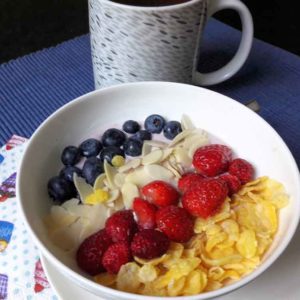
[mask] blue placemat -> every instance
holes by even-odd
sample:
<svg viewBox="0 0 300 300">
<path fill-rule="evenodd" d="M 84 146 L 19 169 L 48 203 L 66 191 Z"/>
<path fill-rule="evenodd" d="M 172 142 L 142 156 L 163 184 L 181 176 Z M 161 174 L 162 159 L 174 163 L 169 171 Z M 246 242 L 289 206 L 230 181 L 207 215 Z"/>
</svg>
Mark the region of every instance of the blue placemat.
<svg viewBox="0 0 300 300">
<path fill-rule="evenodd" d="M 0 66 L 0 143 L 2 144 L 14 133 L 24 136 L 29 137 L 43 120 L 60 106 L 81 95 L 94 89 L 90 51 L 89 35 L 85 35 L 66 42 L 56 47 L 47 49 L 15 60 Z M 276 129 L 286 142 L 300 165 L 300 105 L 300 58 L 292 54 L 258 40 L 255 40 L 251 54 L 246 64 L 236 76 L 224 83 L 211 88 L 244 103 L 252 99 L 256 99 L 262 107 L 260 114 L 265 119 Z M 231 57 L 239 43 L 240 32 L 213 19 L 208 25 L 205 31 L 202 53 L 199 64 L 201 70 L 210 70 L 219 66 Z"/>
</svg>

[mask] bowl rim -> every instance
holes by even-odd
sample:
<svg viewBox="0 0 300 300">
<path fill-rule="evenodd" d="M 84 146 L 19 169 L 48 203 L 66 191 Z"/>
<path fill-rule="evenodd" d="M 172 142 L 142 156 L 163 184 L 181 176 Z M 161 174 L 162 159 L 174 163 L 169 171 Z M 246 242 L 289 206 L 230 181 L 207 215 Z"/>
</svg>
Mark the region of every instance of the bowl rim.
<svg viewBox="0 0 300 300">
<path fill-rule="evenodd" d="M 24 221 L 26 227 L 38 248 L 47 259 L 57 268 L 72 278 L 73 283 L 79 285 L 83 288 L 93 293 L 93 290 L 101 291 L 116 297 L 121 297 L 129 299 L 133 296 L 137 300 L 169 299 L 180 299 L 193 300 L 208 299 L 224 295 L 241 287 L 249 283 L 269 268 L 278 258 L 284 251 L 293 237 L 297 228 L 300 218 L 300 174 L 295 160 L 291 152 L 286 144 L 281 137 L 273 127 L 261 117 L 257 114 L 249 109 L 241 103 L 229 97 L 202 87 L 198 87 L 187 84 L 157 81 L 148 81 L 146 82 L 139 82 L 120 84 L 89 92 L 65 104 L 45 119 L 35 131 L 31 137 L 25 150 L 17 173 L 16 190 L 18 206 Z M 274 135 L 278 138 L 290 161 L 292 170 L 299 183 L 296 190 L 297 194 L 295 198 L 298 208 L 297 213 L 291 221 L 289 228 L 288 234 L 284 236 L 283 240 L 269 257 L 255 270 L 249 274 L 235 282 L 216 290 L 189 296 L 163 297 L 141 295 L 125 292 L 107 287 L 97 283 L 81 275 L 64 264 L 53 254 L 48 249 L 39 239 L 32 228 L 26 215 L 22 199 L 22 192 L 21 177 L 23 164 L 30 150 L 31 143 L 36 137 L 41 129 L 47 126 L 48 121 L 62 113 L 65 109 L 84 101 L 91 96 L 101 96 L 101 94 L 120 89 L 128 88 L 143 87 L 148 87 L 152 86 L 156 88 L 170 87 L 176 89 L 178 86 L 189 89 L 200 89 L 212 94 L 216 94 L 224 99 L 224 101 L 236 105 L 240 109 L 245 110 L 254 115 L 257 121 L 261 122 L 264 126 L 269 127 Z"/>
</svg>

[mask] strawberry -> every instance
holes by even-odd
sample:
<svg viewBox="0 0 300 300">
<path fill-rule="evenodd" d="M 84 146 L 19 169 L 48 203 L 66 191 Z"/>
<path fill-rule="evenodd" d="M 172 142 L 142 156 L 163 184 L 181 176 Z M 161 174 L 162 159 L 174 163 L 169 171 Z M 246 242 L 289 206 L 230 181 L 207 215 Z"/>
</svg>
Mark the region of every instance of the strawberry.
<svg viewBox="0 0 300 300">
<path fill-rule="evenodd" d="M 167 236 L 163 233 L 159 231 L 152 229 L 144 229 L 134 235 L 131 245 L 131 250 L 133 255 L 145 259 L 150 259 L 161 256 L 169 249 L 170 242 Z"/>
<path fill-rule="evenodd" d="M 194 232 L 193 230 L 194 224 L 192 216 L 188 214 L 188 212 L 183 208 L 175 206 L 170 206 L 159 209 L 156 215 L 156 220 L 158 229 L 165 233 L 171 241 L 184 243 L 188 241 L 193 236 Z"/>
<path fill-rule="evenodd" d="M 178 184 L 178 189 L 183 193 L 187 191 L 192 185 L 201 180 L 205 177 L 200 174 L 190 172 L 192 173 L 187 173 L 183 174 L 181 178 L 179 179 Z"/>
<path fill-rule="evenodd" d="M 130 210 L 122 210 L 124 211 L 119 211 L 115 213 L 107 219 L 105 224 L 105 228 L 108 234 L 110 235 L 113 242 L 119 242 L 123 241 L 130 242 L 133 236 L 137 230 L 137 225 L 135 221 L 133 216 L 133 212 Z"/>
<path fill-rule="evenodd" d="M 254 169 L 252 165 L 247 161 L 243 159 L 237 158 L 239 159 L 235 159 L 230 163 L 229 168 L 229 170 L 228 170 L 230 174 L 235 176 L 240 180 L 241 184 L 244 184 L 252 180 L 254 176 Z"/>
<path fill-rule="evenodd" d="M 209 177 L 213 177 L 227 171 L 229 162 L 232 158 L 232 153 L 231 149 L 224 145 L 217 144 L 213 144 L 198 148 L 194 154 L 193 159 L 193 165 L 198 172 L 203 175 Z"/>
<path fill-rule="evenodd" d="M 137 217 L 139 227 L 143 229 L 153 229 L 157 226 L 156 225 L 155 217 L 157 209 L 155 205 L 152 204 L 147 201 L 140 198 L 135 198 L 133 202 L 133 209 Z"/>
<path fill-rule="evenodd" d="M 179 197 L 179 193 L 174 187 L 168 183 L 163 181 L 158 180 L 156 181 L 150 182 L 150 183 L 144 186 L 141 190 L 142 195 L 150 202 L 158 206 L 162 207 L 170 205 L 175 205 L 178 203 Z"/>
<path fill-rule="evenodd" d="M 183 195 L 182 200 L 183 207 L 192 215 L 199 217 L 206 218 L 215 214 L 219 210 L 228 194 L 228 190 L 226 182 L 224 180 L 217 178 L 210 178 L 201 181 L 196 184 Z"/>
<path fill-rule="evenodd" d="M 224 173 L 219 176 L 219 178 L 223 179 L 227 184 L 228 190 L 229 191 L 228 194 L 230 196 L 235 193 L 236 193 L 240 190 L 241 186 L 241 182 L 240 181 L 237 177 L 233 175 L 228 173 Z"/>
<path fill-rule="evenodd" d="M 102 264 L 102 257 L 107 248 L 113 243 L 110 237 L 106 232 L 104 228 L 96 233 L 90 236 L 83 241 L 79 247 L 77 251 L 76 258 L 78 266 L 89 274 L 93 276 L 101 272 L 105 271 L 105 270 Z"/>
<path fill-rule="evenodd" d="M 117 274 L 122 265 L 125 264 L 130 261 L 132 257 L 131 256 L 130 245 L 126 242 L 119 242 L 109 246 L 107 250 L 105 252 L 102 259 L 102 263 L 105 269 L 110 273 Z"/>
</svg>

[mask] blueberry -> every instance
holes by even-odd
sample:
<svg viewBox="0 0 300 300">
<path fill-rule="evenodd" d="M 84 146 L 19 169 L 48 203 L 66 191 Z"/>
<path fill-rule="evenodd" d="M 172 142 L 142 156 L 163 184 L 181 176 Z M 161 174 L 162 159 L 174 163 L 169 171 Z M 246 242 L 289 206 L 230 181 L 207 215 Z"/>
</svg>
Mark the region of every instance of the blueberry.
<svg viewBox="0 0 300 300">
<path fill-rule="evenodd" d="M 78 161 L 79 163 L 80 157 L 80 151 L 77 147 L 73 146 L 67 146 L 63 151 L 61 155 L 61 160 L 63 164 L 67 166 L 70 165 L 75 165 Z"/>
<path fill-rule="evenodd" d="M 104 148 L 100 153 L 100 158 L 103 163 L 106 159 L 110 164 L 114 156 L 119 155 L 125 157 L 124 152 L 123 150 L 118 147 L 112 146 L 111 146 Z"/>
<path fill-rule="evenodd" d="M 171 140 L 181 132 L 182 132 L 181 124 L 177 121 L 169 121 L 164 127 L 163 133 L 166 138 Z"/>
<path fill-rule="evenodd" d="M 81 154 L 81 155 L 86 157 L 97 156 L 101 150 L 102 149 L 102 145 L 101 142 L 96 139 L 92 138 L 91 138 L 82 142 L 79 147 Z"/>
<path fill-rule="evenodd" d="M 79 176 L 81 176 L 81 170 L 78 168 L 74 166 L 67 166 L 61 170 L 59 174 L 60 177 L 65 179 L 71 182 L 73 182 L 73 174 L 75 173 Z"/>
<path fill-rule="evenodd" d="M 86 182 L 92 185 L 93 185 L 96 179 L 99 175 L 103 173 L 103 164 L 99 158 L 95 157 L 89 157 L 91 158 L 87 158 L 83 166 L 82 170 L 82 174 L 83 176 L 86 180 Z"/>
<path fill-rule="evenodd" d="M 140 126 L 138 122 L 131 120 L 126 121 L 123 125 L 122 128 L 126 133 L 128 133 L 132 134 L 137 132 L 140 128 Z"/>
<path fill-rule="evenodd" d="M 103 146 L 107 147 L 108 146 L 118 146 L 116 147 L 123 145 L 124 141 L 126 140 L 126 136 L 125 133 L 118 129 L 112 128 L 105 131 L 102 137 L 102 142 Z"/>
<path fill-rule="evenodd" d="M 133 156 L 139 156 L 141 154 L 142 150 L 143 143 L 140 141 L 135 139 L 131 139 L 131 138 L 126 141 L 125 140 L 124 147 L 124 151 L 126 155 Z"/>
<path fill-rule="evenodd" d="M 63 202 L 72 198 L 76 196 L 76 190 L 74 184 L 67 180 L 58 176 L 56 176 L 51 178 L 48 182 L 48 193 L 50 197 L 62 203 Z"/>
<path fill-rule="evenodd" d="M 144 123 L 144 126 L 146 130 L 152 133 L 161 133 L 164 127 L 165 123 L 165 121 L 163 117 L 159 115 L 154 114 L 147 117 Z"/>
<path fill-rule="evenodd" d="M 145 130 L 141 130 L 137 132 L 137 133 L 130 137 L 130 139 L 135 139 L 141 141 L 147 140 L 151 140 L 152 139 L 152 135 L 149 131 Z"/>
</svg>

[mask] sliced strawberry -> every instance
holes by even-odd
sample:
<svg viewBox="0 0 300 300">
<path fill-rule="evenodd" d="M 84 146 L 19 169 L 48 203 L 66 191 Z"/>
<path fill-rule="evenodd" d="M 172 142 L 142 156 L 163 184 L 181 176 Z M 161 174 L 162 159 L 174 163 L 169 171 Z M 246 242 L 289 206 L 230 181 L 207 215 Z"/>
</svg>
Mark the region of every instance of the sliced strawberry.
<svg viewBox="0 0 300 300">
<path fill-rule="evenodd" d="M 137 217 L 139 227 L 145 229 L 153 229 L 157 226 L 156 225 L 155 217 L 157 209 L 156 206 L 150 203 L 146 200 L 144 200 L 140 198 L 135 198 L 133 202 L 133 209 Z"/>
<path fill-rule="evenodd" d="M 205 178 L 203 175 L 196 173 L 189 172 L 191 173 L 186 173 L 182 175 L 178 182 L 178 189 L 183 193 L 185 192 L 197 182 L 200 181 Z"/>
<path fill-rule="evenodd" d="M 170 205 L 177 205 L 180 196 L 178 192 L 173 186 L 168 183 L 163 181 L 158 180 L 156 181 L 150 182 L 150 183 L 144 186 L 141 190 L 141 194 L 150 202 L 160 207 L 162 207 Z"/>
</svg>

